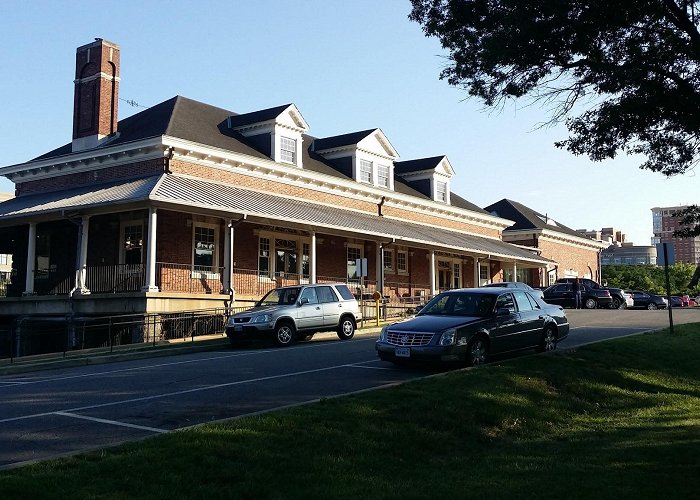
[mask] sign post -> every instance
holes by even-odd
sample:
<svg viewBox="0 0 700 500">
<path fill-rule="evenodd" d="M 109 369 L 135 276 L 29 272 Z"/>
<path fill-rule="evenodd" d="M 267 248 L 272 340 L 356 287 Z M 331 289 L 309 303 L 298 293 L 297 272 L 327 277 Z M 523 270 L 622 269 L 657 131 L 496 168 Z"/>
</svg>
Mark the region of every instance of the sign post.
<svg viewBox="0 0 700 500">
<path fill-rule="evenodd" d="M 669 318 L 670 332 L 673 336 L 674 332 L 670 287 L 670 279 L 668 266 L 675 263 L 675 253 L 672 246 L 669 253 L 668 243 L 665 242 L 657 245 L 657 257 L 659 252 L 659 246 L 662 246 L 663 262 L 664 266 L 666 290 L 667 305 Z M 658 263 L 658 256 L 657 258 L 657 265 Z"/>
</svg>

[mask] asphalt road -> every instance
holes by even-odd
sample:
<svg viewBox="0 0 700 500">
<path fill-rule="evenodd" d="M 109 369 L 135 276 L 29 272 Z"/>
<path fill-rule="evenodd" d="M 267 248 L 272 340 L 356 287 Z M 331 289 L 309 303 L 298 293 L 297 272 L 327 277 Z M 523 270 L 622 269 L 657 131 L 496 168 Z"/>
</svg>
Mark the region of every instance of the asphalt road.
<svg viewBox="0 0 700 500">
<path fill-rule="evenodd" d="M 223 349 L 217 351 L 40 372 L 0 378 L 0 469 L 49 458 L 109 446 L 203 423 L 283 408 L 338 395 L 399 383 L 431 374 L 431 370 L 395 367 L 376 358 L 374 344 L 375 334 L 341 342 L 329 336 L 285 349 L 256 347 L 240 350 Z M 568 314 L 572 328 L 569 338 L 559 344 L 561 349 L 665 327 L 668 323 L 668 313 L 664 311 L 569 310 Z M 700 308 L 674 311 L 674 323 L 700 322 Z"/>
</svg>

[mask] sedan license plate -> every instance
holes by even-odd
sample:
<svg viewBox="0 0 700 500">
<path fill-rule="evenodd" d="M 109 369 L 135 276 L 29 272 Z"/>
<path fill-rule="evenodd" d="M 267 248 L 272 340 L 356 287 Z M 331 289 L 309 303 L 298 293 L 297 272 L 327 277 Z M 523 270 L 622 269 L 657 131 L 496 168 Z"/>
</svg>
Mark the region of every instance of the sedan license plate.
<svg viewBox="0 0 700 500">
<path fill-rule="evenodd" d="M 395 350 L 395 356 L 398 357 L 402 357 L 406 358 L 410 357 L 410 348 L 408 347 L 396 347 Z"/>
<path fill-rule="evenodd" d="M 234 326 L 234 331 L 238 332 L 242 331 L 242 326 Z"/>
</svg>

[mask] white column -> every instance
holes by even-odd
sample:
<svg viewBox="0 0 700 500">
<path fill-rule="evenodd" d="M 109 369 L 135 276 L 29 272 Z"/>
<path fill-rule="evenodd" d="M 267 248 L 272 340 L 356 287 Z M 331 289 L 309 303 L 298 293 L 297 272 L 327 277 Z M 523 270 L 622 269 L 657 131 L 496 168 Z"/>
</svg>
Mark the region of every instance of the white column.
<svg viewBox="0 0 700 500">
<path fill-rule="evenodd" d="M 36 256 L 36 223 L 29 223 L 28 246 L 26 268 L 25 290 L 22 295 L 32 295 L 34 292 L 34 280 Z"/>
<path fill-rule="evenodd" d="M 513 266 L 513 280 L 514 282 L 517 281 L 517 265 L 516 261 L 514 261 Z"/>
<path fill-rule="evenodd" d="M 480 285 L 479 261 L 479 258 L 475 257 L 474 260 L 475 265 L 474 270 L 474 287 L 479 287 Z"/>
<path fill-rule="evenodd" d="M 312 284 L 317 282 L 316 263 L 317 256 L 316 249 L 316 234 L 313 230 L 310 234 L 311 238 L 309 253 L 309 280 Z"/>
<path fill-rule="evenodd" d="M 232 249 L 233 229 L 231 221 L 226 222 L 226 229 L 224 245 L 224 264 L 222 274 L 222 280 L 223 292 L 228 293 L 232 287 Z"/>
<path fill-rule="evenodd" d="M 382 268 L 382 244 L 380 241 L 376 241 L 376 261 L 375 265 L 376 269 L 375 277 L 376 279 L 377 289 L 378 291 L 381 284 L 382 274 L 383 269 Z"/>
<path fill-rule="evenodd" d="M 156 269 L 156 245 L 157 223 L 157 209 L 153 207 L 149 208 L 148 243 L 147 247 L 146 284 L 141 291 L 146 292 L 157 292 L 158 288 L 155 283 Z"/>
<path fill-rule="evenodd" d="M 435 296 L 437 293 L 436 281 L 435 268 L 435 253 L 432 249 L 429 254 L 429 272 L 431 291 L 431 296 Z"/>
<path fill-rule="evenodd" d="M 78 263 L 76 272 L 77 278 L 75 294 L 80 295 L 86 295 L 90 294 L 90 291 L 86 285 L 86 268 L 88 247 L 89 227 L 89 216 L 85 215 L 81 218 L 80 230 L 79 233 L 80 243 L 79 241 L 80 249 L 78 259 Z"/>
</svg>

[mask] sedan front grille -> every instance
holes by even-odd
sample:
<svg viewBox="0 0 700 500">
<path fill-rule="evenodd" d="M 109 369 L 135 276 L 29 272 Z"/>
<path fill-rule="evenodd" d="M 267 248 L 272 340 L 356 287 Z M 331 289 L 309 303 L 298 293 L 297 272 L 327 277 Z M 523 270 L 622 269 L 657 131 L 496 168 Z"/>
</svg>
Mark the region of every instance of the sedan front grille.
<svg viewBox="0 0 700 500">
<path fill-rule="evenodd" d="M 433 333 L 415 333 L 403 332 L 387 331 L 387 342 L 390 344 L 400 346 L 423 346 L 428 345 L 435 334 Z"/>
</svg>

